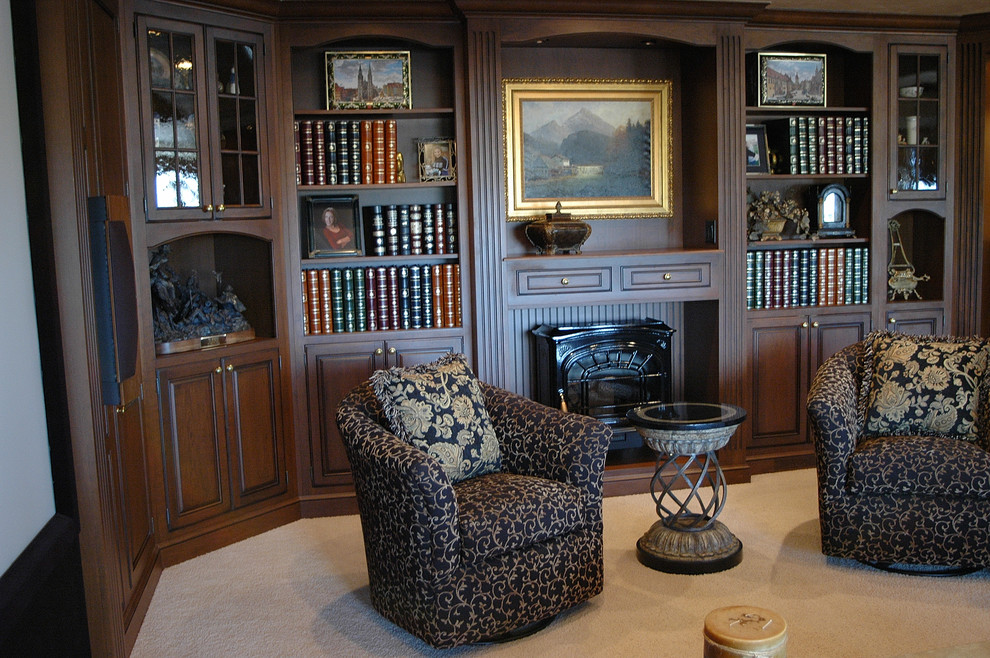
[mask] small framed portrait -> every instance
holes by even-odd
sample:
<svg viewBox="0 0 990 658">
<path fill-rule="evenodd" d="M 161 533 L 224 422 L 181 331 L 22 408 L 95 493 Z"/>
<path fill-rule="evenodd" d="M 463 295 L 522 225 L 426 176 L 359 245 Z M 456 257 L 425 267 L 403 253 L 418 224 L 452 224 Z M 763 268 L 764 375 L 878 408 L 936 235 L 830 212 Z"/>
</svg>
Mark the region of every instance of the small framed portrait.
<svg viewBox="0 0 990 658">
<path fill-rule="evenodd" d="M 419 179 L 423 182 L 442 181 L 456 181 L 456 153 L 454 139 L 438 137 L 418 140 Z"/>
<path fill-rule="evenodd" d="M 747 173 L 770 173 L 766 134 L 766 126 L 762 124 L 748 124 L 746 127 L 746 169 Z"/>
<path fill-rule="evenodd" d="M 308 258 L 318 258 L 363 255 L 363 231 L 357 195 L 343 195 L 341 196 L 311 196 L 305 198 L 303 213 L 308 239 Z"/>
<path fill-rule="evenodd" d="M 826 107 L 826 54 L 818 54 L 760 52 L 757 57 L 759 88 L 759 107 Z"/>
<path fill-rule="evenodd" d="M 404 51 L 325 51 L 327 109 L 391 109 L 412 107 L 410 79 L 410 52 Z"/>
</svg>

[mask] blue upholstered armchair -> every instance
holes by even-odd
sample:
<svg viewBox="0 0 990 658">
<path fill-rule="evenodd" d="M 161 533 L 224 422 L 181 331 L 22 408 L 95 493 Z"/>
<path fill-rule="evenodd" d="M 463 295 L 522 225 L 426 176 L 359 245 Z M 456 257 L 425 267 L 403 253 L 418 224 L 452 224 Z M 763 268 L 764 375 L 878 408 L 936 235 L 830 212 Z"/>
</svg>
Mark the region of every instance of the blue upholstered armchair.
<svg viewBox="0 0 990 658">
<path fill-rule="evenodd" d="M 985 378 L 988 346 L 985 342 L 945 337 L 913 337 L 876 331 L 864 340 L 840 351 L 824 362 L 811 386 L 807 406 L 816 450 L 822 549 L 826 555 L 858 560 L 878 566 L 925 565 L 973 570 L 990 566 L 990 415 Z"/>
<path fill-rule="evenodd" d="M 547 619 L 601 592 L 603 584 L 602 537 L 602 477 L 611 431 L 598 420 L 549 408 L 504 390 L 478 382 L 502 453 L 499 470 L 453 483 L 435 458 L 394 434 L 370 383 L 356 388 L 339 404 L 337 419 L 352 468 L 365 542 L 372 606 L 386 618 L 437 648 L 491 640 Z"/>
</svg>

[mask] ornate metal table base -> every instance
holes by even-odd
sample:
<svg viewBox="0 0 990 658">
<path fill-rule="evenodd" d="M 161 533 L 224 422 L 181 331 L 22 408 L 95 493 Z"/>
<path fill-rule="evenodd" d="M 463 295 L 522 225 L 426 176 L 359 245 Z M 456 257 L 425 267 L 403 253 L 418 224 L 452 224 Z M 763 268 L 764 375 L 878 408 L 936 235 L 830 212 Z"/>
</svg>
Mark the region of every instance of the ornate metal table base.
<svg viewBox="0 0 990 658">
<path fill-rule="evenodd" d="M 729 441 L 737 426 L 745 417 L 745 411 L 731 405 L 688 403 L 645 405 L 630 411 L 627 416 L 647 442 L 658 454 L 657 467 L 651 483 L 651 493 L 660 519 L 637 541 L 637 556 L 644 565 L 665 572 L 688 574 L 712 573 L 736 566 L 742 560 L 742 542 L 718 519 L 725 501 L 726 482 L 715 452 Z M 701 495 L 705 487 L 711 488 L 707 499 Z M 694 468 L 699 469 L 693 478 L 688 472 Z"/>
</svg>

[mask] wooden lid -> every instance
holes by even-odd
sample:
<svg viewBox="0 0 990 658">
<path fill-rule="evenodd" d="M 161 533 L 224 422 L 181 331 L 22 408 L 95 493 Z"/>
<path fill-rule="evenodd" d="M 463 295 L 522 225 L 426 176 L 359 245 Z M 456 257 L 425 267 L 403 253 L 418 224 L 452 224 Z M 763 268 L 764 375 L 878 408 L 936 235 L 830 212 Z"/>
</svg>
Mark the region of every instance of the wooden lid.
<svg viewBox="0 0 990 658">
<path fill-rule="evenodd" d="M 752 606 L 730 606 L 713 610 L 706 616 L 704 631 L 706 637 L 717 644 L 734 649 L 750 651 L 773 649 L 786 641 L 787 625 L 783 617 L 770 610 Z"/>
</svg>

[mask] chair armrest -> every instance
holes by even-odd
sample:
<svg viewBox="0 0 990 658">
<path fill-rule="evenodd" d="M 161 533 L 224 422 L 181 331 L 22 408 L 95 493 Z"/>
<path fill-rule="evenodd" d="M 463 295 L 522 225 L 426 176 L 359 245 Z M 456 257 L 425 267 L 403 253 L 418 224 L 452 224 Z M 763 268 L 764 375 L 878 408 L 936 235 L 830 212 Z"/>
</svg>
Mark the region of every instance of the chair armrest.
<svg viewBox="0 0 990 658">
<path fill-rule="evenodd" d="M 514 473 L 541 477 L 571 484 L 583 489 L 592 501 L 601 499 L 605 459 L 612 435 L 611 429 L 597 419 L 552 408 L 506 390 L 481 382 L 481 387 L 486 399 L 486 406 L 500 442 L 504 469 Z"/>
<path fill-rule="evenodd" d="M 343 437 L 355 484 L 369 564 L 387 567 L 384 574 L 399 567 L 418 572 L 406 574 L 424 583 L 438 582 L 447 577 L 458 567 L 460 545 L 455 494 L 447 476 L 437 461 L 421 450 L 402 441 L 362 410 L 361 399 L 371 394 L 369 388 L 355 390 L 342 401 L 337 411 L 337 425 Z"/>
<path fill-rule="evenodd" d="M 819 369 L 811 385 L 807 401 L 809 424 L 815 447 L 818 464 L 819 485 L 823 493 L 840 495 L 845 487 L 848 459 L 854 450 L 863 428 L 858 408 L 860 379 L 859 360 L 862 354 L 862 346 L 857 344 L 841 350 L 825 361 Z"/>
</svg>

